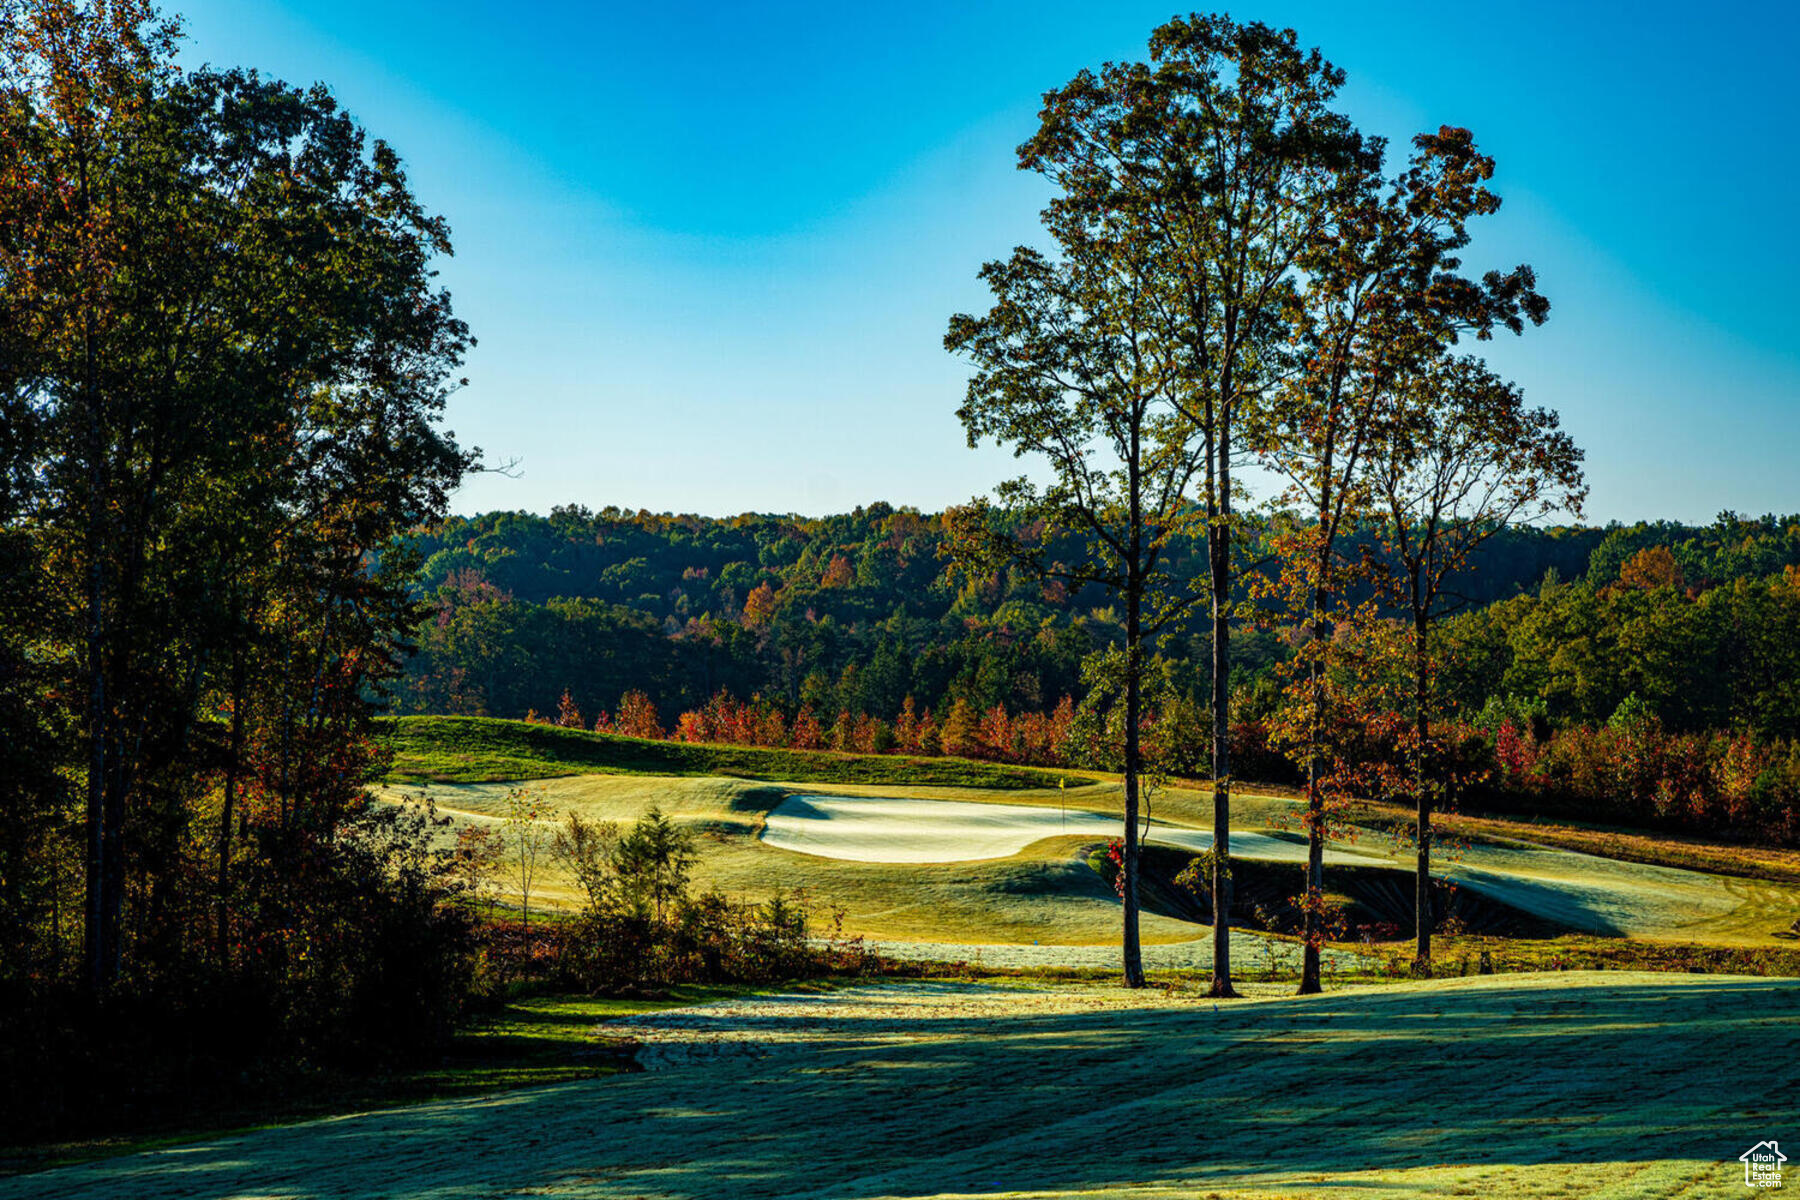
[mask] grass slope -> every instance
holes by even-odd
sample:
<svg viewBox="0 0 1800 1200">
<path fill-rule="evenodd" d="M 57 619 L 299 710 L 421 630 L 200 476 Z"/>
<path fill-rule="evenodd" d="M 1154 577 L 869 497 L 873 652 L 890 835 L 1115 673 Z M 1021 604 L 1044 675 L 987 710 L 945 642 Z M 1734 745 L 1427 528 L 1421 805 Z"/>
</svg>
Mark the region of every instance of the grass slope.
<svg viewBox="0 0 1800 1200">
<path fill-rule="evenodd" d="M 470 1097 L 516 1088 L 569 1082 L 612 1074 L 631 1066 L 620 1035 L 600 1022 L 744 995 L 746 987 L 686 985 L 673 988 L 665 1000 L 607 998 L 576 995 L 520 995 L 459 1031 L 435 1065 L 374 1074 L 323 1070 L 268 1088 L 259 1098 L 221 1110 L 189 1109 L 164 1115 L 145 1114 L 134 1133 L 0 1150 L 0 1175 L 38 1170 L 263 1127 L 284 1125 L 329 1115 Z"/>
<path fill-rule="evenodd" d="M 1651 832 L 1604 825 L 1591 826 L 1551 820 L 1530 820 L 1488 814 L 1438 813 L 1433 819 L 1440 838 L 1505 846 L 1551 846 L 1614 859 L 1800 885 L 1800 850 L 1715 841 L 1669 832 Z M 1372 829 L 1411 831 L 1414 821 L 1413 810 L 1395 803 L 1361 802 L 1351 819 Z"/>
<path fill-rule="evenodd" d="M 804 892 L 822 909 L 845 909 L 844 932 L 876 939 L 987 943 L 1099 944 L 1117 939 L 1120 919 L 1116 896 L 1080 853 L 1092 838 L 1047 838 L 1006 859 L 948 865 L 849 862 L 796 854 L 769 846 L 757 837 L 764 814 L 788 793 L 780 786 L 733 779 L 587 775 L 539 781 L 545 802 L 558 813 L 577 813 L 591 820 L 629 824 L 653 804 L 702 835 L 694 885 L 760 901 L 775 891 Z M 428 790 L 441 809 L 457 823 L 496 823 L 510 784 L 439 785 Z M 549 866 L 534 891 L 534 904 L 571 905 L 579 899 L 572 880 Z M 1148 941 L 1178 941 L 1204 935 L 1206 930 L 1168 917 L 1146 916 L 1143 933 Z M 946 788 L 879 787 L 881 794 L 943 795 Z M 990 793 L 1015 799 L 1022 793 Z"/>
<path fill-rule="evenodd" d="M 845 930 L 878 939 L 998 944 L 1098 944 L 1117 937 L 1118 903 L 1078 853 L 1096 839 L 1047 838 L 1008 858 L 957 864 L 848 863 L 777 850 L 759 839 L 766 813 L 793 792 L 823 790 L 840 795 L 973 801 L 1062 808 L 1119 816 L 1121 802 L 1118 783 L 956 759 L 915 759 L 641 741 L 535 724 L 471 718 L 403 718 L 392 722 L 397 780 L 429 780 L 436 800 L 460 823 L 497 820 L 511 779 L 535 780 L 554 809 L 627 824 L 655 804 L 707 836 L 696 882 L 752 899 L 799 887 L 846 913 Z M 1656 861 L 1652 839 L 1488 821 L 1458 828 L 1467 844 L 1439 846 L 1437 872 L 1468 889 L 1565 928 L 1594 935 L 1749 948 L 1791 948 L 1800 911 L 1800 886 L 1772 860 L 1758 872 L 1709 873 L 1745 862 L 1729 850 L 1688 842 L 1675 848 L 1680 867 Z M 1375 827 L 1333 847 L 1339 859 L 1393 872 L 1411 869 L 1410 850 L 1396 838 L 1400 813 L 1370 810 L 1363 815 Z M 1233 827 L 1298 839 L 1295 800 L 1239 792 L 1233 799 Z M 1211 796 L 1196 786 L 1157 789 L 1149 805 L 1156 820 L 1205 829 L 1211 825 Z M 1204 926 L 1153 915 L 1143 931 L 1150 943 L 1204 937 Z M 550 870 L 539 896 L 554 905 L 575 899 L 568 882 Z"/>
<path fill-rule="evenodd" d="M 389 781 L 407 783 L 461 783 L 535 779 L 586 773 L 673 776 L 713 776 L 823 783 L 879 783 L 891 781 L 1007 790 L 1053 787 L 1060 778 L 1077 785 L 1092 782 L 1067 773 L 949 758 L 922 758 L 654 741 L 518 721 L 467 717 L 413 716 L 387 719 L 382 725 L 394 755 Z"/>
<path fill-rule="evenodd" d="M 1076 987 L 883 986 L 841 993 L 832 1005 L 803 999 L 699 1011 L 685 1023 L 717 1052 L 689 1066 L 302 1126 L 12 1181 L 9 1196 L 123 1198 L 380 1195 L 395 1200 L 508 1195 L 663 1200 L 797 1200 L 815 1197 L 1155 1198 L 1504 1196 L 1530 1200 L 1730 1195 L 1743 1187 L 1738 1153 L 1791 1127 L 1789 1066 L 1800 1049 L 1800 986 L 1794 982 L 1603 973 L 1458 980 L 1220 1006 L 1187 996 Z"/>
</svg>

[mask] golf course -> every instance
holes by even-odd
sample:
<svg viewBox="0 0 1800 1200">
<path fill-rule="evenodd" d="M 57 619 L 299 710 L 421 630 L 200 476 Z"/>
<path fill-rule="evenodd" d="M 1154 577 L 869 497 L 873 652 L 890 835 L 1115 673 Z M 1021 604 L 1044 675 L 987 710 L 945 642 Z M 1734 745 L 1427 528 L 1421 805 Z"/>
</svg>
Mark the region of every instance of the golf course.
<svg viewBox="0 0 1800 1200">
<path fill-rule="evenodd" d="M 339 0 L 0 0 L 0 1200 L 1697 1200 L 1800 1189 L 1800 368 L 1787 217 L 1800 5 L 1345 5 L 1312 0 L 1176 13 L 1153 4 L 368 4 Z"/>
<path fill-rule="evenodd" d="M 904 952 L 908 943 L 991 948 L 989 961 L 1015 947 L 1083 947 L 1116 944 L 1118 897 L 1090 861 L 1095 850 L 1120 834 L 1120 784 L 1075 773 L 1023 772 L 985 786 L 918 786 L 901 761 L 888 764 L 891 782 L 817 782 L 822 778 L 862 779 L 883 767 L 879 757 L 795 754 L 749 768 L 786 767 L 810 778 L 796 780 L 635 773 L 656 744 L 466 719 L 410 718 L 398 721 L 402 769 L 416 778 L 384 790 L 391 802 L 428 798 L 453 825 L 501 825 L 507 796 L 523 787 L 542 801 L 547 825 L 571 813 L 595 822 L 630 824 L 653 806 L 698 833 L 703 850 L 695 874 L 700 885 L 755 899 L 804 888 L 820 905 L 843 909 L 842 932 Z M 1611 857 L 1534 841 L 1530 825 L 1489 821 L 1489 831 L 1439 852 L 1433 871 L 1444 881 L 1567 934 L 1748 949 L 1778 949 L 1796 944 L 1791 926 L 1800 915 L 1800 885 L 1784 866 L 1747 876 Z M 1306 851 L 1296 799 L 1245 790 L 1233 796 L 1232 856 L 1298 876 Z M 1212 847 L 1210 795 L 1192 783 L 1156 791 L 1144 837 L 1149 845 L 1198 855 Z M 1410 849 L 1377 828 L 1352 825 L 1326 849 L 1326 865 L 1385 876 L 1388 887 L 1410 888 Z M 1152 911 L 1142 927 L 1146 945 L 1195 942 L 1193 966 L 1208 964 L 1204 926 Z M 574 903 L 578 889 L 552 866 L 536 889 L 540 901 L 552 907 Z M 734 773 L 747 767 L 721 747 L 719 766 Z M 705 770 L 704 747 L 684 747 L 696 772 Z M 1248 949 L 1261 953 L 1267 940 L 1234 930 Z M 1055 966 L 1054 953 L 1012 959 Z M 1073 951 L 1061 961 L 1086 965 L 1088 957 Z M 457 779 L 500 773 L 509 778 Z"/>
<path fill-rule="evenodd" d="M 696 1004 L 626 1005 L 580 1025 L 554 1052 L 571 1063 L 602 1053 L 627 1071 L 195 1140 L 0 1181 L 0 1197 L 504 1197 L 1157 1197 L 1474 1195 L 1659 1197 L 1729 1195 L 1744 1147 L 1786 1130 L 1789 1064 L 1800 1045 L 1800 981 L 1733 974 L 1629 969 L 1643 955 L 1737 954 L 1736 963 L 1791 947 L 1800 891 L 1778 859 L 1758 878 L 1611 857 L 1526 840 L 1527 830 L 1492 821 L 1439 862 L 1443 878 L 1520 918 L 1538 937 L 1444 937 L 1445 978 L 1409 980 L 1381 967 L 1405 950 L 1366 941 L 1327 946 L 1327 993 L 1293 998 L 1296 939 L 1253 929 L 1232 930 L 1243 999 L 1206 999 L 1210 927 L 1152 911 L 1142 925 L 1152 989 L 1116 987 L 1118 901 L 1096 854 L 1119 830 L 1117 782 L 1101 776 L 1018 772 L 996 778 L 980 764 L 938 763 L 986 786 L 908 785 L 904 761 L 789 753 L 778 764 L 798 780 L 750 778 L 741 748 L 684 746 L 678 774 L 645 772 L 674 747 L 511 722 L 418 718 L 392 724 L 396 766 L 381 803 L 436 806 L 446 843 L 463 827 L 505 827 L 508 797 L 527 791 L 547 828 L 569 817 L 624 826 L 656 808 L 696 837 L 695 885 L 753 899 L 800 892 L 841 918 L 833 937 L 859 940 L 907 972 L 887 979 L 743 990 Z M 1253 793 L 1236 798 L 1233 854 L 1297 877 L 1305 847 L 1292 833 L 1294 799 Z M 1184 856 L 1209 848 L 1198 786 L 1168 786 L 1153 796 L 1147 843 Z M 1326 862 L 1355 876 L 1404 880 L 1405 852 L 1372 823 L 1331 844 Z M 533 888 L 539 921 L 554 923 L 579 903 L 578 883 L 553 862 Z M 1611 969 L 1569 970 L 1567 959 L 1612 948 Z M 1501 960 L 1500 974 L 1470 974 L 1476 953 Z M 521 898 L 501 881 L 495 902 L 516 907 Z"/>
</svg>

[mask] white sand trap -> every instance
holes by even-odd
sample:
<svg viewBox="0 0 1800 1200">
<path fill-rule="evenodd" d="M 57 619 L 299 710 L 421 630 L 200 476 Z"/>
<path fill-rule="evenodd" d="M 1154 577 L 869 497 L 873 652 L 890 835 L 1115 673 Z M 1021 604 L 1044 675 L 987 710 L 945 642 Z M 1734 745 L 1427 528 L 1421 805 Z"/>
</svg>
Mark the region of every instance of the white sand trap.
<svg viewBox="0 0 1800 1200">
<path fill-rule="evenodd" d="M 1038 840 L 1064 835 L 1107 839 L 1121 835 L 1121 820 L 1086 811 L 1048 807 L 917 799 L 801 795 L 787 798 L 767 814 L 762 840 L 777 848 L 825 858 L 879 863 L 948 863 L 1010 857 Z M 1233 830 L 1230 849 L 1235 857 L 1299 863 L 1305 856 L 1305 845 L 1269 835 Z M 1213 845 L 1210 831 L 1152 823 L 1147 840 L 1203 853 Z M 1364 862 L 1368 857 L 1328 849 L 1328 862 Z"/>
<path fill-rule="evenodd" d="M 1602 934 L 1768 944 L 1772 930 L 1786 929 L 1800 905 L 1800 889 L 1673 868 L 1621 862 L 1549 847 L 1477 845 L 1433 864 L 1435 875 L 1525 911 L 1580 930 Z M 762 839 L 772 847 L 824 858 L 886 864 L 944 864 L 1010 857 L 1042 839 L 1069 835 L 1098 841 L 1120 836 L 1121 819 L 1088 811 L 1041 806 L 920 799 L 803 795 L 788 797 L 768 814 Z M 1296 864 L 1305 860 L 1306 846 L 1297 836 L 1233 829 L 1231 848 L 1234 858 Z M 1381 866 L 1410 871 L 1413 860 L 1381 838 L 1371 835 L 1364 843 L 1327 847 L 1327 864 Z M 1199 853 L 1212 847 L 1211 831 L 1152 822 L 1147 841 Z"/>
</svg>

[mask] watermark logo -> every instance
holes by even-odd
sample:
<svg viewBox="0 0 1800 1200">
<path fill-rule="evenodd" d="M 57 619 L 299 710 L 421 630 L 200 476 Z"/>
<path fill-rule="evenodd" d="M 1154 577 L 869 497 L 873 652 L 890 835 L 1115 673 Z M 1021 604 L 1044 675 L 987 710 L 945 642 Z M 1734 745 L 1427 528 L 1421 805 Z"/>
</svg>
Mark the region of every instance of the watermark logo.
<svg viewBox="0 0 1800 1200">
<path fill-rule="evenodd" d="M 1788 1158 L 1781 1151 L 1776 1140 L 1768 1140 L 1759 1143 L 1738 1157 L 1744 1165 L 1745 1186 L 1755 1188 L 1781 1187 L 1782 1183 L 1782 1165 Z"/>
</svg>

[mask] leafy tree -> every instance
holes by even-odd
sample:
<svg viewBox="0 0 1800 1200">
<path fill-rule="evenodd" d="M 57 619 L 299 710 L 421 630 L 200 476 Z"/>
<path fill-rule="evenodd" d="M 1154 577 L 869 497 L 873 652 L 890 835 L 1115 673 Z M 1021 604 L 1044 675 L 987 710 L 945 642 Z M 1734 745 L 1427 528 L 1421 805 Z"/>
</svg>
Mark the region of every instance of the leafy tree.
<svg viewBox="0 0 1800 1200">
<path fill-rule="evenodd" d="M 1000 485 L 1001 512 L 979 499 L 954 517 L 952 549 L 960 561 L 979 571 L 1010 565 L 1076 586 L 1099 585 L 1124 606 L 1123 681 L 1124 722 L 1123 965 L 1127 986 L 1144 985 L 1138 933 L 1139 808 L 1144 764 L 1140 735 L 1147 650 L 1192 602 L 1182 581 L 1170 575 L 1166 551 L 1195 519 L 1187 490 L 1202 464 L 1187 420 L 1169 398 L 1180 388 L 1176 364 L 1148 317 L 1158 302 L 1158 266 L 1107 232 L 1051 226 L 1067 258 L 1056 262 L 1024 247 L 981 270 L 996 303 L 984 317 L 954 316 L 945 345 L 976 365 L 960 416 L 972 447 L 987 438 L 1046 464 L 1052 480 L 1042 488 L 1023 478 Z"/>
<path fill-rule="evenodd" d="M 1324 845 L 1330 831 L 1328 780 L 1336 775 L 1333 708 L 1345 694 L 1331 672 L 1333 616 L 1345 615 L 1349 577 L 1343 538 L 1374 508 L 1369 466 L 1383 421 L 1414 376 L 1466 331 L 1485 339 L 1498 327 L 1517 331 L 1549 312 L 1528 266 L 1472 280 L 1458 273 L 1469 220 L 1496 211 L 1500 199 L 1486 187 L 1494 161 L 1478 153 L 1468 130 L 1445 128 L 1417 136 L 1410 165 L 1391 181 L 1383 177 L 1383 145 L 1373 141 L 1362 159 L 1343 173 L 1331 197 L 1329 232 L 1300 259 L 1305 278 L 1295 293 L 1298 357 L 1273 405 L 1264 443 L 1265 460 L 1289 483 L 1283 498 L 1301 517 L 1286 533 L 1282 593 L 1299 629 L 1303 664 L 1290 691 L 1300 716 L 1294 752 L 1307 777 L 1308 860 L 1301 993 L 1318 992 Z"/>
<path fill-rule="evenodd" d="M 508 790 L 502 805 L 504 837 L 510 844 L 508 855 L 511 871 L 521 898 L 522 926 L 529 932 L 530 899 L 544 859 L 555 847 L 558 835 L 551 822 L 555 812 L 547 805 L 543 787 L 514 786 Z"/>
<path fill-rule="evenodd" d="M 1424 364 L 1395 395 L 1375 439 L 1371 462 L 1375 503 L 1385 520 L 1384 532 L 1410 627 L 1411 789 L 1416 802 L 1415 962 L 1425 970 L 1431 959 L 1431 813 L 1446 788 L 1431 735 L 1438 651 L 1432 635 L 1437 620 L 1461 599 L 1448 591 L 1452 581 L 1469 572 L 1479 549 L 1512 522 L 1536 520 L 1561 509 L 1578 513 L 1585 490 L 1581 478 L 1582 453 L 1560 429 L 1556 413 L 1526 407 L 1521 391 L 1497 377 L 1483 362 L 1470 357 L 1449 357 Z"/>
<path fill-rule="evenodd" d="M 32 587 L 75 599 L 31 635 L 57 648 L 61 676 L 42 696 L 70 725 L 85 782 L 85 955 L 89 984 L 104 990 L 118 976 L 130 936 L 173 954 L 194 911 L 167 898 L 190 895 L 187 829 L 221 763 L 226 801 L 218 824 L 215 951 L 223 958 L 246 793 L 269 791 L 272 820 L 326 837 L 358 800 L 334 779 L 360 780 L 370 713 L 418 613 L 411 598 L 408 555 L 388 550 L 395 533 L 442 515 L 449 491 L 474 460 L 436 427 L 468 334 L 432 281 L 431 258 L 449 250 L 444 224 L 420 209 L 390 148 L 369 141 L 322 88 L 300 91 L 241 71 L 179 71 L 172 62 L 175 31 L 138 0 L 4 0 L 0 15 L 0 201 L 8 210 L 0 240 L 0 325 L 10 349 L 0 387 L 29 436 L 16 521 L 34 546 Z M 126 923 L 127 900 L 147 906 Z"/>
<path fill-rule="evenodd" d="M 832 556 L 822 576 L 821 583 L 824 588 L 849 588 L 854 582 L 855 576 L 849 559 L 840 554 Z"/>
<path fill-rule="evenodd" d="M 621 697 L 615 727 L 622 736 L 649 739 L 662 739 L 665 735 L 655 706 L 643 692 L 631 689 Z"/>
<path fill-rule="evenodd" d="M 616 824 L 590 822 L 573 811 L 566 815 L 564 823 L 556 832 L 552 846 L 552 856 L 577 882 L 582 889 L 590 911 L 605 911 L 617 901 L 619 885 L 618 854 L 620 835 Z"/>
<path fill-rule="evenodd" d="M 670 907 L 684 896 L 692 866 L 698 858 L 692 831 L 673 821 L 654 805 L 619 840 L 613 858 L 623 898 L 629 906 L 649 913 L 660 924 Z"/>
<path fill-rule="evenodd" d="M 1213 894 L 1223 899 L 1215 908 L 1212 995 L 1232 996 L 1229 932 L 1230 687 L 1236 502 L 1246 430 L 1253 435 L 1289 338 L 1288 304 L 1300 260 L 1325 231 L 1337 169 L 1361 153 L 1361 142 L 1345 120 L 1328 108 L 1344 77 L 1315 51 L 1300 50 L 1293 32 L 1217 16 L 1174 19 L 1151 33 L 1149 63 L 1108 64 L 1047 95 L 1040 132 L 1020 150 L 1022 165 L 1042 172 L 1061 188 L 1044 213 L 1051 231 L 1066 244 L 1094 245 L 1113 258 L 1113 269 L 1148 293 L 1130 319 L 1168 361 L 1167 403 L 1181 416 L 1198 448 L 1198 471 L 1191 482 L 1205 517 L 1207 596 L 1211 610 L 1211 751 L 1214 809 Z"/>
<path fill-rule="evenodd" d="M 1681 568 L 1668 546 L 1652 546 L 1640 550 L 1623 563 L 1619 572 L 1619 585 L 1630 588 L 1651 589 L 1662 587 L 1681 588 L 1685 582 Z"/>
<path fill-rule="evenodd" d="M 951 706 L 938 733 L 938 740 L 942 753 L 953 757 L 970 755 L 978 746 L 976 713 L 973 707 L 966 699 L 958 698 Z"/>
<path fill-rule="evenodd" d="M 465 902 L 472 906 L 485 901 L 491 915 L 494 883 L 505 865 L 506 852 L 503 837 L 488 825 L 466 825 L 457 829 L 450 867 L 450 872 L 460 889 Z"/>
<path fill-rule="evenodd" d="M 747 594 L 743 610 L 743 621 L 746 626 L 753 629 L 761 629 L 766 627 L 774 617 L 777 607 L 776 590 L 765 580 Z"/>
<path fill-rule="evenodd" d="M 793 747 L 801 749 L 821 749 L 825 742 L 825 731 L 810 706 L 802 705 L 793 723 L 791 736 Z"/>
</svg>

